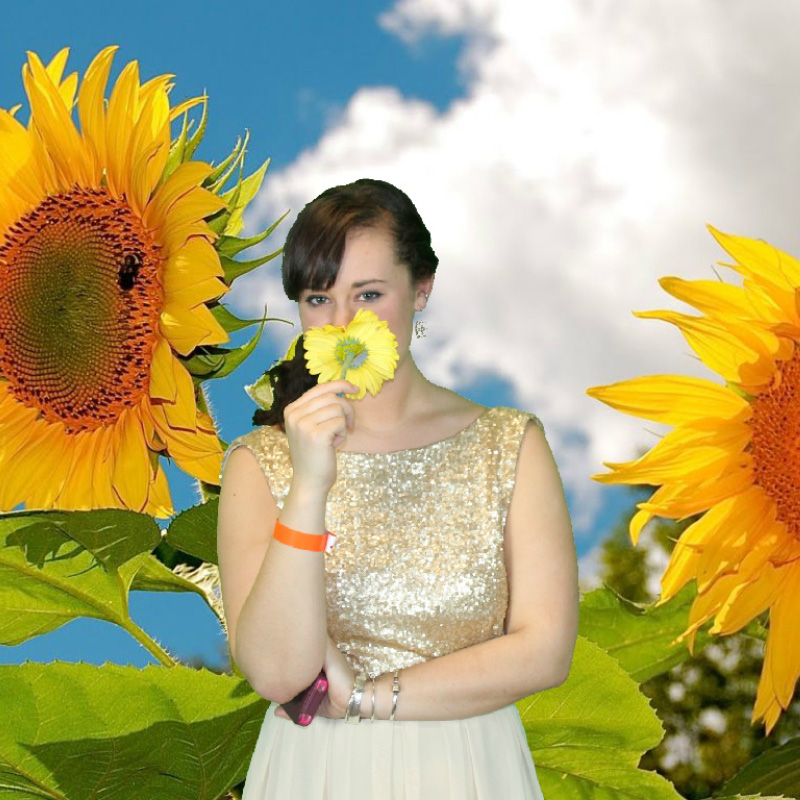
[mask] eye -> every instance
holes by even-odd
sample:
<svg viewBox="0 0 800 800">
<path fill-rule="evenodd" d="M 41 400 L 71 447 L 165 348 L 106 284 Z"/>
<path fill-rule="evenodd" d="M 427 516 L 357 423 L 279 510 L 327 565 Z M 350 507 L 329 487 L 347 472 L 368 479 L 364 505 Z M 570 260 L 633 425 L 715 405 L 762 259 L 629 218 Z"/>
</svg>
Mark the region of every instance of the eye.
<svg viewBox="0 0 800 800">
<path fill-rule="evenodd" d="M 311 301 L 318 299 L 327 299 L 322 296 L 318 295 L 311 295 L 306 298 L 306 302 L 313 307 L 320 305 L 320 303 L 316 303 Z M 366 291 L 361 293 L 363 297 L 363 295 L 375 295 L 375 298 L 372 300 L 367 301 L 372 302 L 379 297 L 382 296 L 382 293 L 375 291 Z"/>
</svg>

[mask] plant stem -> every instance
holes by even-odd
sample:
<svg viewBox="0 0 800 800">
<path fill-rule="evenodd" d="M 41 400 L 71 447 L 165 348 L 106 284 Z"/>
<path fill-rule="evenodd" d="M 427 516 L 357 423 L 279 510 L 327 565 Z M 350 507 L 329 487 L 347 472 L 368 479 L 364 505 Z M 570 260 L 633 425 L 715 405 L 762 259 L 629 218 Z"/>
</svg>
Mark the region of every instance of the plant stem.
<svg viewBox="0 0 800 800">
<path fill-rule="evenodd" d="M 134 638 L 164 666 L 177 666 L 179 662 L 175 659 L 140 627 L 131 621 L 130 624 L 122 625 Z"/>
</svg>

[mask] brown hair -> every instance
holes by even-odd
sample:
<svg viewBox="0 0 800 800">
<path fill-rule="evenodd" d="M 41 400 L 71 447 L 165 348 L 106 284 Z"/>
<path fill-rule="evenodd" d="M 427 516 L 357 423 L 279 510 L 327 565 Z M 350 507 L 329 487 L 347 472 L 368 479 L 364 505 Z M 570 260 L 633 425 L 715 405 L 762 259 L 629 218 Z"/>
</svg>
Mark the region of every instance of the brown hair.
<svg viewBox="0 0 800 800">
<path fill-rule="evenodd" d="M 290 300 L 297 301 L 304 288 L 323 292 L 335 283 L 344 253 L 347 233 L 351 229 L 387 226 L 392 235 L 396 261 L 407 267 L 412 288 L 419 280 L 435 275 L 439 260 L 431 246 L 431 236 L 410 198 L 398 188 L 383 180 L 363 178 L 351 183 L 329 188 L 303 208 L 289 231 L 283 251 L 282 276 L 284 290 Z M 270 410 L 257 409 L 253 417 L 253 425 L 277 425 L 284 431 L 283 409 L 317 383 L 317 376 L 307 372 L 302 335 L 298 340 L 292 361 L 277 363 L 267 371 L 273 392 L 273 402 Z"/>
</svg>

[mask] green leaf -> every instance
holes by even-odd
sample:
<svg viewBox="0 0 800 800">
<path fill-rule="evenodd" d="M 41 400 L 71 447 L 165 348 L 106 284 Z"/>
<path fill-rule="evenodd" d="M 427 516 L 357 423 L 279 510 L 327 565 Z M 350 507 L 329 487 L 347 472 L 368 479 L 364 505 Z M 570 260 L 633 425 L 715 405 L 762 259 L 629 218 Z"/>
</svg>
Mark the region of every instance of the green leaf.
<svg viewBox="0 0 800 800">
<path fill-rule="evenodd" d="M 726 794 L 751 794 L 756 792 L 783 793 L 794 798 L 800 789 L 800 738 L 794 738 L 763 753 L 748 763 L 735 775 L 724 784 L 720 791 Z"/>
<path fill-rule="evenodd" d="M 220 256 L 221 265 L 225 273 L 225 280 L 228 285 L 231 285 L 235 279 L 272 260 L 282 252 L 282 247 L 260 258 L 247 261 L 237 261 L 225 256 Z"/>
<path fill-rule="evenodd" d="M 183 162 L 189 126 L 188 111 L 185 111 L 183 118 L 182 128 L 179 135 L 171 145 L 168 158 L 163 172 L 158 183 L 158 188 L 162 185 L 170 175 L 172 175 L 178 167 Z"/>
<path fill-rule="evenodd" d="M 194 592 L 207 599 L 203 590 L 191 581 L 176 574 L 152 554 L 144 560 L 131 585 L 131 590 L 146 591 Z"/>
<path fill-rule="evenodd" d="M 612 656 L 579 634 L 577 638 L 569 677 L 562 685 L 537 693 L 516 703 L 519 710 L 544 798 L 602 798 L 606 800 L 681 800 L 681 796 L 671 782 L 656 772 L 638 769 L 638 765 L 643 753 L 659 744 L 664 734 L 660 720 L 637 684 Z"/>
<path fill-rule="evenodd" d="M 216 235 L 221 235 L 225 229 L 233 211 L 229 205 L 221 209 L 211 216 L 206 218 L 206 223 L 209 229 L 213 231 Z"/>
<path fill-rule="evenodd" d="M 172 521 L 167 529 L 166 538 L 167 543 L 179 550 L 201 559 L 206 562 L 217 565 L 218 561 L 216 541 L 218 498 L 214 498 L 204 503 L 191 507 L 177 515 Z"/>
<path fill-rule="evenodd" d="M 274 321 L 281 322 L 294 326 L 292 321 L 279 318 L 268 317 L 252 319 L 243 319 L 239 318 L 229 311 L 227 306 L 219 303 L 211 307 L 212 314 L 220 325 L 229 333 L 243 329 L 257 323 Z"/>
<path fill-rule="evenodd" d="M 686 640 L 673 646 L 672 641 L 686 629 L 689 612 L 695 593 L 693 584 L 688 584 L 671 601 L 657 608 L 631 602 L 619 595 L 606 585 L 584 595 L 580 604 L 579 632 L 616 658 L 636 682 L 641 683 L 676 666 L 691 657 Z M 695 652 L 705 646 L 711 637 L 701 629 L 696 633 Z"/>
<path fill-rule="evenodd" d="M 249 140 L 249 131 L 246 131 L 244 139 L 237 137 L 237 141 L 232 152 L 203 182 L 204 187 L 217 194 L 229 179 L 231 175 L 243 159 L 246 151 L 246 147 Z"/>
<path fill-rule="evenodd" d="M 686 640 L 675 645 L 670 644 L 687 628 L 690 609 L 696 595 L 696 585 L 691 581 L 667 603 L 657 608 L 653 605 L 635 603 L 619 595 L 606 585 L 583 595 L 580 605 L 579 633 L 601 647 L 619 662 L 637 682 L 642 683 L 691 658 Z M 697 653 L 715 638 L 701 627 L 695 635 L 694 653 Z M 747 632 L 753 631 L 757 636 L 760 625 L 755 619 Z"/>
<path fill-rule="evenodd" d="M 240 679 L 180 666 L 172 667 L 148 666 L 143 669 L 107 663 L 103 665 L 28 662 L 21 665 L 0 665 L 0 707 L 3 711 L 0 724 L 0 798 L 51 798 L 61 800 L 86 800 L 103 797 L 124 800 L 221 800 L 230 788 L 243 781 L 269 704 Z"/>
<path fill-rule="evenodd" d="M 202 99 L 203 110 L 198 128 L 186 144 L 184 148 L 183 161 L 189 161 L 193 156 L 205 133 L 207 125 L 208 101 L 207 96 Z M 204 95 L 207 95 L 204 89 Z"/>
<path fill-rule="evenodd" d="M 233 236 L 222 235 L 217 241 L 215 245 L 220 256 L 224 256 L 232 258 L 242 251 L 261 242 L 272 233 L 280 222 L 290 213 L 291 209 L 289 209 L 265 231 L 252 237 L 243 239 Z"/>
<path fill-rule="evenodd" d="M 102 509 L 91 511 L 36 511 L 11 513 L 0 516 L 0 644 L 17 645 L 34 636 L 49 632 L 78 617 L 90 617 L 118 624 L 132 632 L 138 629 L 129 617 L 128 595 L 132 582 L 151 552 L 161 541 L 160 531 L 154 520 L 146 515 L 119 509 Z"/>
<path fill-rule="evenodd" d="M 223 230 L 217 232 L 232 236 L 237 236 L 243 228 L 243 213 L 258 191 L 262 183 L 271 160 L 268 158 L 259 169 L 244 180 L 240 179 L 235 188 L 218 196 L 229 204 L 230 216 Z"/>
<path fill-rule="evenodd" d="M 222 184 L 227 178 L 235 167 L 238 156 L 241 151 L 243 145 L 241 137 L 237 137 L 236 143 L 231 153 L 218 165 L 214 169 L 203 181 L 201 185 L 206 188 L 214 192 L 216 183 Z M 225 174 L 224 178 L 221 177 Z"/>
</svg>

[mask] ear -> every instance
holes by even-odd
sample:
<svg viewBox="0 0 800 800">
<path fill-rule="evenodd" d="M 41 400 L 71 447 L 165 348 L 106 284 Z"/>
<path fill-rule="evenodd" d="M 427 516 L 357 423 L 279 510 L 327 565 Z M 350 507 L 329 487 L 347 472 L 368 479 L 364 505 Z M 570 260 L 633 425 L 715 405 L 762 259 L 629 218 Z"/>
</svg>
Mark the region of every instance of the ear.
<svg viewBox="0 0 800 800">
<path fill-rule="evenodd" d="M 435 274 L 426 278 L 420 279 L 417 283 L 417 289 L 416 296 L 418 297 L 420 292 L 424 292 L 426 295 L 430 295 L 435 279 Z"/>
</svg>

